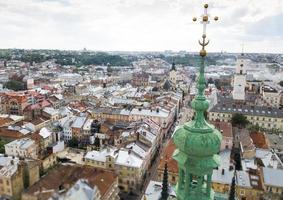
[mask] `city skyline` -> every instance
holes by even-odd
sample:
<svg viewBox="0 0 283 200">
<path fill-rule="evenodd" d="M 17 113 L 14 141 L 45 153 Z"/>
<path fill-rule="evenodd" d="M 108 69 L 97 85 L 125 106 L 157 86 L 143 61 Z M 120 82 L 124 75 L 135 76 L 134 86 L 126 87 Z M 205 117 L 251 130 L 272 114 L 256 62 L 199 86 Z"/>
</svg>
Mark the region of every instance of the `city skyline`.
<svg viewBox="0 0 283 200">
<path fill-rule="evenodd" d="M 202 30 L 193 27 L 192 17 L 200 13 L 199 5 L 207 1 L 211 6 L 211 15 L 218 14 L 220 21 L 210 29 L 209 37 L 213 38 L 212 45 L 208 48 L 208 52 L 218 52 L 222 51 L 233 52 L 241 52 L 242 44 L 246 45 L 244 52 L 267 53 L 283 53 L 283 36 L 282 32 L 283 22 L 283 6 L 279 0 L 268 1 L 264 0 L 259 2 L 254 0 L 246 1 L 242 0 L 198 1 L 184 0 L 186 1 L 150 0 L 146 1 L 136 0 L 103 1 L 99 0 L 92 1 L 80 0 L 75 1 L 69 0 L 24 0 L 20 2 L 15 0 L 6 1 L 0 0 L 0 23 L 1 27 L 0 40 L 1 48 L 48 49 L 79 50 L 85 48 L 90 50 L 113 51 L 162 51 L 167 50 L 196 52 L 198 48 L 197 40 Z"/>
</svg>

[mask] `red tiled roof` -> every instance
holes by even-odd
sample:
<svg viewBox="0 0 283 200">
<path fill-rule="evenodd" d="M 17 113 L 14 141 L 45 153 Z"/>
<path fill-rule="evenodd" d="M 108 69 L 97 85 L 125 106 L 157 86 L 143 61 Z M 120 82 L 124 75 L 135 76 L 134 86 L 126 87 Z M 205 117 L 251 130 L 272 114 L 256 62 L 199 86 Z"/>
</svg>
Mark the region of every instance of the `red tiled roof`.
<svg viewBox="0 0 283 200">
<path fill-rule="evenodd" d="M 168 172 L 171 173 L 178 173 L 178 165 L 176 161 L 172 158 L 172 156 L 176 148 L 176 147 L 172 139 L 171 139 L 167 145 L 164 150 L 164 152 L 158 166 L 158 170 L 164 170 L 165 162 L 167 161 Z"/>
<path fill-rule="evenodd" d="M 258 132 L 252 132 L 254 133 L 250 133 L 250 137 L 252 138 L 254 145 L 258 148 L 268 149 L 269 148 L 268 145 L 267 139 L 264 133 Z"/>
<path fill-rule="evenodd" d="M 211 121 L 213 122 L 211 122 L 221 133 L 222 131 L 222 135 L 225 137 L 233 137 L 232 128 L 232 124 L 229 122 Z"/>
<path fill-rule="evenodd" d="M 6 127 L 1 127 L 0 130 L 0 137 L 2 137 L 12 139 L 17 139 L 21 138 L 26 136 L 25 135 L 18 131 L 14 130 L 10 130 Z"/>
<path fill-rule="evenodd" d="M 37 117 L 31 120 L 26 121 L 23 123 L 28 123 L 29 122 L 35 125 L 38 125 L 46 121 L 50 120 L 51 119 L 47 117 L 40 115 L 42 116 L 37 116 Z"/>
<path fill-rule="evenodd" d="M 5 117 L 7 118 L 0 117 L 0 126 L 3 126 L 7 124 L 12 122 L 13 120 L 9 118 Z"/>
<path fill-rule="evenodd" d="M 40 103 L 42 108 L 47 107 L 51 105 L 49 101 L 45 100 L 44 100 Z"/>
</svg>

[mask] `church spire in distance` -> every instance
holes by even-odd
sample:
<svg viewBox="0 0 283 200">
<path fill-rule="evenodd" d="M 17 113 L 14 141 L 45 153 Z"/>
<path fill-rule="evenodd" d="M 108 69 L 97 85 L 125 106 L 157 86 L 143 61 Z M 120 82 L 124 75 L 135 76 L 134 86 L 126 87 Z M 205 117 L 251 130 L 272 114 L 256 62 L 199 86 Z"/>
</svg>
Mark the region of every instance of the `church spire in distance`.
<svg viewBox="0 0 283 200">
<path fill-rule="evenodd" d="M 207 40 L 206 31 L 206 27 L 209 22 L 209 16 L 207 12 L 208 4 L 204 4 L 204 12 L 200 20 L 203 25 L 202 41 L 198 41 L 202 48 L 200 51 L 201 60 L 200 65 L 200 71 L 197 86 L 198 92 L 191 104 L 196 114 L 194 120 L 187 122 L 176 130 L 174 134 L 174 142 L 177 147 L 172 157 L 178 162 L 179 179 L 176 188 L 177 200 L 214 200 L 214 193 L 211 187 L 211 182 L 213 169 L 219 166 L 220 159 L 218 154 L 220 147 L 222 137 L 219 131 L 205 120 L 204 112 L 208 109 L 209 105 L 204 94 L 205 87 L 206 85 L 204 73 L 205 62 L 205 58 L 207 54 L 205 47 L 209 44 L 209 40 Z M 215 22 L 219 17 L 214 17 Z M 193 21 L 197 21 L 197 18 L 193 18 Z"/>
<path fill-rule="evenodd" d="M 174 61 L 172 62 L 171 71 L 175 70 L 173 71 L 176 71 L 176 69 Z"/>
</svg>

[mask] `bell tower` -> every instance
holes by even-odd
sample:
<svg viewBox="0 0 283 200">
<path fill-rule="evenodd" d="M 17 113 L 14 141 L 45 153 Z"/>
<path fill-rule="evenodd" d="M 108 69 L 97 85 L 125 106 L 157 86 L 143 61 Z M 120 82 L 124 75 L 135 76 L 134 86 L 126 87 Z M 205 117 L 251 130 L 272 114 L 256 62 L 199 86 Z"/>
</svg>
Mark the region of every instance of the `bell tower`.
<svg viewBox="0 0 283 200">
<path fill-rule="evenodd" d="M 201 17 L 201 22 L 203 25 L 203 30 L 202 41 L 198 41 L 202 48 L 200 51 L 200 72 L 197 85 L 198 92 L 195 98 L 192 102 L 192 107 L 195 111 L 196 114 L 194 120 L 187 122 L 176 130 L 173 138 L 177 148 L 172 157 L 178 162 L 179 180 L 176 187 L 177 200 L 214 200 L 214 193 L 211 187 L 211 182 L 213 169 L 219 166 L 220 159 L 218 154 L 222 138 L 221 133 L 212 125 L 205 120 L 204 113 L 209 108 L 209 103 L 206 99 L 204 92 L 206 84 L 204 74 L 205 58 L 207 54 L 205 47 L 210 43 L 206 39 L 206 26 L 209 22 L 209 16 L 207 12 L 208 4 L 204 4 L 204 13 Z M 218 17 L 214 17 L 214 21 L 218 20 Z M 197 21 L 197 18 L 193 18 L 193 21 Z"/>
<path fill-rule="evenodd" d="M 233 99 L 236 100 L 240 100 L 244 101 L 245 100 L 245 96 L 246 78 L 246 62 L 243 51 L 242 51 L 241 55 L 237 58 L 236 72 L 234 76 L 233 85 L 233 93 L 232 91 Z"/>
</svg>

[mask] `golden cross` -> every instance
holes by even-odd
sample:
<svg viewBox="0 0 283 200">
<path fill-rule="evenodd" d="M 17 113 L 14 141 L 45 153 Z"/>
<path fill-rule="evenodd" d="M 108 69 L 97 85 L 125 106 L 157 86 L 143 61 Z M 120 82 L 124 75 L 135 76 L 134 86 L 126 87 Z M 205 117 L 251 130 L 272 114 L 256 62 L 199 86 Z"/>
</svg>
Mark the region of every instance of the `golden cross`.
<svg viewBox="0 0 283 200">
<path fill-rule="evenodd" d="M 205 45 L 206 47 L 209 43 L 209 40 L 206 41 L 206 28 L 207 24 L 211 23 L 210 22 L 209 20 L 209 16 L 207 12 L 208 4 L 205 4 L 204 7 L 204 14 L 201 16 L 200 21 L 203 25 L 203 28 L 202 43 L 199 39 L 199 43 L 202 47 L 201 51 L 200 52 L 200 56 L 205 57 L 207 53 L 206 54 Z M 214 18 L 215 22 L 216 20 L 217 22 L 218 18 L 216 15 Z M 195 17 L 194 16 L 193 21 L 197 21 L 197 18 Z"/>
</svg>

